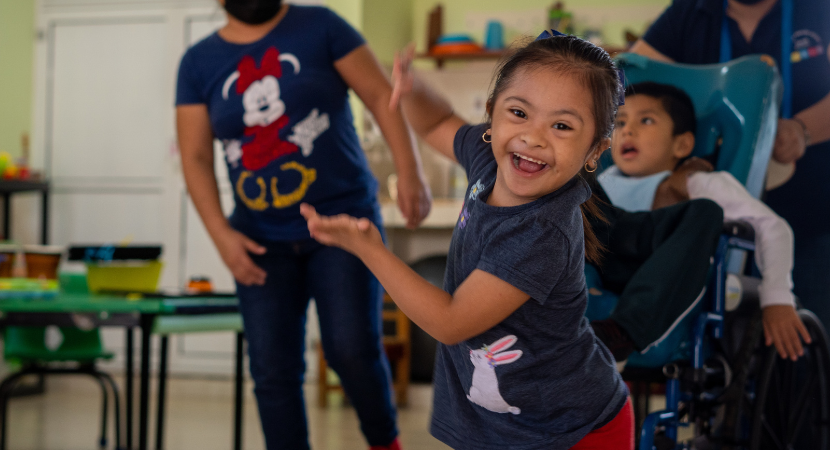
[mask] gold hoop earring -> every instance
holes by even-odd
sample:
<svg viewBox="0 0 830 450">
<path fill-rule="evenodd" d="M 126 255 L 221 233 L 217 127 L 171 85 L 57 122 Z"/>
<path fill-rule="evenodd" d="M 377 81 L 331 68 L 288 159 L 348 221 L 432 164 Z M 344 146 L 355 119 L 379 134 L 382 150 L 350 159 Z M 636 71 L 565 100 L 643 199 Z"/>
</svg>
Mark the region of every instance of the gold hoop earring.
<svg viewBox="0 0 830 450">
<path fill-rule="evenodd" d="M 484 132 L 482 136 L 482 140 L 486 143 L 491 143 L 492 141 L 492 136 L 490 141 L 486 140 L 486 135 L 487 137 L 488 133 L 490 130 L 488 128 L 488 130 Z"/>
<path fill-rule="evenodd" d="M 596 161 L 594 161 L 594 165 L 593 169 L 589 169 L 589 165 L 588 167 L 589 162 L 586 162 L 584 168 L 586 172 L 591 173 L 595 172 L 598 168 L 598 165 Z"/>
</svg>

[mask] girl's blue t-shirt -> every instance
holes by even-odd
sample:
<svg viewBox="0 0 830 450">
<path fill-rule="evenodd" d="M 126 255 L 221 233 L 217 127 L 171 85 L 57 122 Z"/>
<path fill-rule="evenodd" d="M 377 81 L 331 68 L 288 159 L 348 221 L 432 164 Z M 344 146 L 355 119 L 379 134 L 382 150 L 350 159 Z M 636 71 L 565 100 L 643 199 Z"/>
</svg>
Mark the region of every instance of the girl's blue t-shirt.
<svg viewBox="0 0 830 450">
<path fill-rule="evenodd" d="M 495 207 L 485 203 L 495 183 L 497 167 L 490 145 L 481 141 L 486 125 L 465 126 L 458 131 L 454 144 L 456 158 L 467 172 L 470 183 L 451 243 L 444 289 L 451 294 L 476 269 L 484 270 L 521 290 L 531 298 L 502 322 L 481 334 L 452 346 L 439 344 L 434 379 L 434 401 L 431 433 L 454 449 L 568 449 L 593 430 L 612 420 L 624 405 L 628 394 L 610 353 L 597 339 L 584 315 L 587 304 L 587 291 L 584 273 L 584 237 L 580 205 L 590 198 L 592 192 L 584 181 L 577 178 L 556 191 L 528 204 L 512 207 Z"/>
<path fill-rule="evenodd" d="M 206 104 L 213 134 L 222 144 L 235 198 L 235 208 L 230 218 L 231 226 L 256 239 L 279 241 L 309 238 L 305 221 L 299 213 L 299 203 L 311 203 L 324 215 L 344 213 L 373 217 L 376 213 L 377 182 L 370 171 L 353 125 L 353 117 L 348 101 L 348 86 L 332 64 L 364 44 L 363 37 L 341 18 L 327 8 L 291 5 L 281 22 L 261 40 L 248 44 L 231 44 L 215 33 L 191 47 L 182 58 L 178 75 L 176 105 Z"/>
</svg>

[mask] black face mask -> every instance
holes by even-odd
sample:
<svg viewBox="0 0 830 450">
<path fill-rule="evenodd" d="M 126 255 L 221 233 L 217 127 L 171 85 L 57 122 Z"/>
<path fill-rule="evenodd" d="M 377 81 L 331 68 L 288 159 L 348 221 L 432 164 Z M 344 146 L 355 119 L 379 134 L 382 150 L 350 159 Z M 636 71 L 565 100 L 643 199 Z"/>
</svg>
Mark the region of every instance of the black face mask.
<svg viewBox="0 0 830 450">
<path fill-rule="evenodd" d="M 245 23 L 252 25 L 256 25 L 261 24 L 275 17 L 279 12 L 282 5 L 282 0 L 226 0 L 224 8 L 228 14 Z"/>
</svg>

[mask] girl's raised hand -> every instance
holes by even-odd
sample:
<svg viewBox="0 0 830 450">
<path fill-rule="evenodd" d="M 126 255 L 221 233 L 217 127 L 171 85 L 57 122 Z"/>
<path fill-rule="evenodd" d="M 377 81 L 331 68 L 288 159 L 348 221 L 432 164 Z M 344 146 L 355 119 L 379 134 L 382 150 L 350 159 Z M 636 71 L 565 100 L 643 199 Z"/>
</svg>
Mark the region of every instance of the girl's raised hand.
<svg viewBox="0 0 830 450">
<path fill-rule="evenodd" d="M 377 244 L 384 245 L 379 230 L 368 218 L 357 218 L 344 214 L 333 216 L 323 216 L 318 214 L 313 206 L 304 203 L 300 205 L 300 213 L 306 219 L 311 237 L 321 243 L 326 245 L 339 247 L 358 256 L 361 250 Z"/>
<path fill-rule="evenodd" d="M 411 67 L 415 49 L 413 44 L 409 44 L 406 48 L 401 51 L 396 53 L 395 56 L 392 71 L 392 78 L 393 90 L 390 98 L 390 102 L 389 106 L 390 110 L 396 110 L 402 97 L 411 91 L 414 78 Z"/>
</svg>

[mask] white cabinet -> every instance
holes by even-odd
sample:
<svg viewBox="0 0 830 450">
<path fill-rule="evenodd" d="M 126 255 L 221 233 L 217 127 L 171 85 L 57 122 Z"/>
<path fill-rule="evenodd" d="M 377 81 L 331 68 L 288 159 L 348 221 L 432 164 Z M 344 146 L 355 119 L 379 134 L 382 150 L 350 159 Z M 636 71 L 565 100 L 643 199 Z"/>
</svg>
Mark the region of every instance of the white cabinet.
<svg viewBox="0 0 830 450">
<path fill-rule="evenodd" d="M 222 264 L 186 195 L 175 140 L 174 111 L 177 64 L 186 47 L 224 24 L 224 15 L 214 0 L 194 1 L 42 0 L 38 16 L 39 38 L 36 49 L 36 62 L 33 164 L 42 167 L 53 184 L 50 237 L 55 244 L 118 242 L 126 240 L 164 245 L 162 286 L 181 286 L 191 274 L 211 275 L 220 289 L 233 290 L 232 278 Z M 234 342 L 232 333 L 208 333 L 174 337 L 171 342 L 170 372 L 232 374 Z M 105 346 L 117 352 L 118 358 L 110 364 L 115 371 L 123 367 L 124 331 L 119 329 L 104 329 Z M 231 206 L 230 190 L 224 188 L 226 205 Z"/>
</svg>

